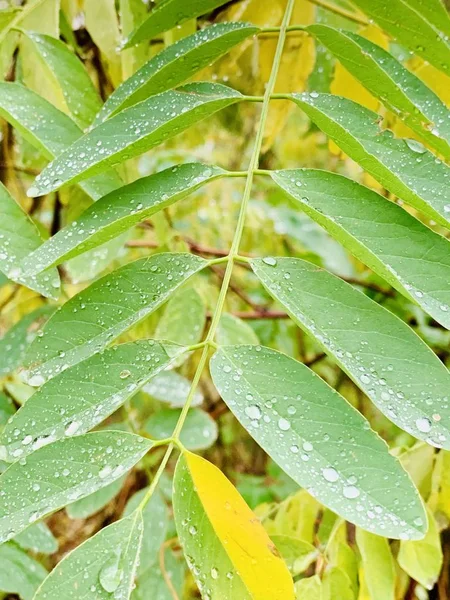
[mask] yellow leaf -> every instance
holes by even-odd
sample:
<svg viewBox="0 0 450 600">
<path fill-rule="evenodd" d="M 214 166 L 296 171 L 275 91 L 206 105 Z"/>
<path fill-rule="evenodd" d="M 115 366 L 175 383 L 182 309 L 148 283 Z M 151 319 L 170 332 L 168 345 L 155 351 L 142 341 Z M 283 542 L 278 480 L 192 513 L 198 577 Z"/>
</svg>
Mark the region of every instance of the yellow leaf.
<svg viewBox="0 0 450 600">
<path fill-rule="evenodd" d="M 181 455 L 177 465 L 174 482 L 174 512 L 177 529 L 189 566 L 204 597 L 217 600 L 294 600 L 294 587 L 288 569 L 259 521 L 227 478 L 213 465 L 199 456 L 187 452 Z"/>
</svg>

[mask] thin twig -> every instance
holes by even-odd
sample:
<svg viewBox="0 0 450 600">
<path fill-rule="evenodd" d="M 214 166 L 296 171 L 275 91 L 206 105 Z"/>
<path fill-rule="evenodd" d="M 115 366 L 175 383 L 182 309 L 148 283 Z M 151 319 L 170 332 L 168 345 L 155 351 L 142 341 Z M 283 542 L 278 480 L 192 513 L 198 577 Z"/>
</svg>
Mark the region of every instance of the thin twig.
<svg viewBox="0 0 450 600">
<path fill-rule="evenodd" d="M 179 540 L 177 538 L 173 538 L 166 541 L 160 546 L 159 553 L 159 561 L 160 569 L 162 573 L 164 580 L 174 600 L 180 600 L 179 596 L 165 567 L 165 550 Z"/>
<path fill-rule="evenodd" d="M 4 163 L 0 163 L 0 169 L 3 170 L 12 170 L 25 173 L 30 175 L 35 176 L 39 175 L 40 171 L 39 170 L 25 167 L 18 166 L 13 164 Z"/>
</svg>

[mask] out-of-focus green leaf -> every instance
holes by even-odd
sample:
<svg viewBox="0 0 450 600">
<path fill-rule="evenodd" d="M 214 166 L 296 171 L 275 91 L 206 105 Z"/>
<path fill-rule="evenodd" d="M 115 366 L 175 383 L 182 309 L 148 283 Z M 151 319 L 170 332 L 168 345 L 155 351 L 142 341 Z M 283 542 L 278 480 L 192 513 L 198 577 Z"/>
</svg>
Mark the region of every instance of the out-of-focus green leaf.
<svg viewBox="0 0 450 600">
<path fill-rule="evenodd" d="M 162 253 L 130 263 L 105 276 L 72 298 L 57 311 L 47 323 L 41 335 L 37 336 L 29 348 L 25 360 L 28 370 L 26 376 L 30 385 L 39 386 L 47 379 L 101 350 L 121 334 L 140 321 L 163 304 L 180 285 L 208 264 L 206 260 L 190 254 L 178 253 Z"/>
<path fill-rule="evenodd" d="M 243 320 L 229 313 L 224 313 L 221 317 L 217 332 L 217 340 L 220 345 L 249 344 L 257 345 L 259 343 L 259 339 L 253 329 Z"/>
<path fill-rule="evenodd" d="M 78 600 L 84 597 L 90 597 L 99 600 L 109 600 L 113 598 L 128 600 L 134 585 L 134 579 L 136 572 L 143 533 L 142 514 L 138 511 L 106 527 L 93 536 L 63 558 L 41 585 L 37 592 L 34 600 Z"/>
<path fill-rule="evenodd" d="M 138 578 L 149 568 L 155 569 L 156 565 L 159 561 L 159 551 L 166 538 L 169 518 L 168 509 L 160 493 L 155 491 L 143 509 L 142 513 L 143 523 L 143 540 L 140 555 L 138 571 Z M 136 509 L 143 499 L 149 488 L 143 488 L 131 497 L 125 508 L 124 515 L 126 516 L 132 513 Z"/>
<path fill-rule="evenodd" d="M 182 39 L 166 48 L 150 60 L 113 92 L 106 101 L 95 120 L 95 124 L 102 122 L 119 111 L 146 99 L 150 96 L 161 93 L 183 83 L 203 68 L 209 65 L 227 52 L 234 46 L 258 31 L 257 27 L 244 23 L 229 22 L 215 24 L 192 35 Z"/>
<path fill-rule="evenodd" d="M 369 591 L 371 600 L 395 600 L 396 578 L 396 573 L 394 561 L 389 544 L 387 539 L 357 528 L 356 531 L 356 539 L 359 550 L 361 554 L 365 577 L 365 583 Z"/>
<path fill-rule="evenodd" d="M 212 598 L 235 598 L 241 600 L 265 600 L 272 598 L 294 599 L 293 583 L 288 570 L 262 526 L 237 491 L 219 469 L 201 457 L 188 452 L 180 455 L 175 472 L 173 505 L 177 532 L 190 568 L 203 596 L 208 595 Z"/>
<path fill-rule="evenodd" d="M 397 559 L 400 566 L 405 572 L 427 589 L 431 590 L 438 579 L 443 563 L 443 556 L 440 537 L 436 522 L 434 517 L 430 510 L 428 512 L 428 531 L 424 539 L 419 541 L 402 541 Z"/>
<path fill-rule="evenodd" d="M 385 31 L 391 35 L 401 44 L 405 46 L 447 74 L 450 70 L 450 47 L 449 43 L 450 29 L 450 19 L 444 5 L 438 0 L 352 0 L 353 4 L 362 10 L 369 18 L 375 22 Z"/>
<path fill-rule="evenodd" d="M 96 513 L 106 506 L 119 492 L 121 489 L 125 480 L 125 475 L 105 487 L 100 489 L 86 497 L 76 501 L 67 507 L 67 513 L 71 519 L 85 519 Z"/>
<path fill-rule="evenodd" d="M 152 442 L 140 436 L 119 431 L 107 431 L 86 434 L 82 436 L 61 440 L 39 449 L 28 457 L 25 463 L 17 462 L 10 466 L 0 477 L 0 485 L 3 493 L 0 497 L 0 541 L 5 541 L 15 536 L 29 525 L 44 516 L 109 484 L 120 477 L 140 460 L 152 446 Z"/>
<path fill-rule="evenodd" d="M 332 567 L 325 572 L 322 583 L 322 589 L 321 600 L 355 600 L 355 598 L 350 579 L 347 575 L 344 570 L 338 567 Z"/>
<path fill-rule="evenodd" d="M 162 316 L 159 320 L 155 333 L 155 338 L 160 339 L 169 340 L 178 344 L 182 343 L 186 345 L 196 344 L 200 341 L 204 328 L 206 320 L 206 308 L 203 300 L 199 293 L 193 288 L 179 290 L 169 301 Z"/>
<path fill-rule="evenodd" d="M 0 82 L 0 116 L 10 123 L 28 141 L 48 159 L 52 159 L 64 151 L 69 146 L 82 136 L 82 132 L 71 118 L 57 109 L 36 93 L 17 83 Z M 86 193 L 95 200 L 123 185 L 118 175 L 112 171 L 107 172 L 79 184 Z"/>
<path fill-rule="evenodd" d="M 352 32 L 332 28 L 325 25 L 316 24 L 308 27 L 309 31 L 334 54 L 349 72 L 355 77 L 376 97 L 398 116 L 426 142 L 448 158 L 450 157 L 450 128 L 447 108 L 437 95 L 387 51 L 365 38 Z"/>
<path fill-rule="evenodd" d="M 0 427 L 3 427 L 7 422 L 10 417 L 14 414 L 15 410 L 14 405 L 12 401 L 7 395 L 0 391 Z"/>
<path fill-rule="evenodd" d="M 160 600 L 173 600 L 174 596 L 167 584 L 158 561 L 158 563 L 154 564 L 138 577 L 137 584 L 131 596 L 131 600 L 148 600 L 148 592 L 151 591 L 155 599 Z M 181 596 L 185 573 L 186 565 L 184 558 L 176 557 L 169 548 L 164 553 L 164 560 L 165 574 L 169 576 L 172 584 L 177 593 Z"/>
<path fill-rule="evenodd" d="M 45 554 L 53 554 L 58 548 L 58 542 L 47 525 L 43 522 L 37 522 L 32 525 L 17 535 L 14 539 L 15 542 L 25 549 Z"/>
<path fill-rule="evenodd" d="M 21 365 L 26 352 L 27 347 L 34 338 L 39 327 L 42 323 L 54 310 L 52 306 L 43 306 L 24 316 L 21 320 L 8 330 L 0 340 L 0 375 L 6 375 L 11 373 Z"/>
<path fill-rule="evenodd" d="M 318 575 L 307 578 L 301 579 L 295 583 L 296 600 L 322 600 L 321 589 L 322 586 L 321 581 Z"/>
<path fill-rule="evenodd" d="M 123 48 L 128 48 L 145 40 L 149 40 L 157 35 L 182 24 L 185 21 L 207 13 L 220 6 L 226 3 L 226 0 L 190 0 L 189 4 L 181 0 L 166 0 L 154 7 L 150 14 L 123 42 Z"/>
<path fill-rule="evenodd" d="M 101 50 L 113 84 L 116 86 L 121 82 L 122 76 L 121 63 L 120 56 L 118 51 L 120 42 L 120 33 L 115 0 L 96 0 L 93 2 L 89 1 L 84 4 L 84 8 L 86 28 L 97 47 Z"/>
<path fill-rule="evenodd" d="M 60 284 L 58 272 L 54 269 L 32 276 L 24 277 L 18 266 L 21 260 L 42 244 L 42 239 L 36 226 L 28 215 L 14 199 L 4 185 L 0 181 L 0 209 L 2 216 L 0 228 L 0 268 L 2 272 L 14 281 L 20 282 L 46 296 L 56 298 L 59 292 Z"/>
<path fill-rule="evenodd" d="M 318 557 L 318 552 L 316 548 L 309 543 L 291 536 L 281 535 L 272 535 L 271 538 L 293 576 L 303 573 Z"/>
<path fill-rule="evenodd" d="M 79 127 L 83 129 L 90 125 L 101 106 L 101 100 L 83 64 L 73 52 L 62 42 L 54 37 L 29 31 L 23 31 L 33 45 L 34 51 L 50 71 L 60 87 L 66 103 L 74 120 Z"/>
<path fill-rule="evenodd" d="M 212 378 L 223 399 L 241 423 L 258 443 L 289 476 L 312 495 L 343 517 L 370 531 L 396 538 L 423 538 L 426 520 L 422 503 L 412 483 L 395 458 L 388 453 L 386 445 L 371 429 L 365 418 L 306 366 L 283 354 L 260 346 L 226 346 L 219 349 L 212 359 L 210 367 Z"/>
<path fill-rule="evenodd" d="M 173 408 L 180 408 L 184 406 L 191 386 L 191 382 L 180 374 L 175 371 L 169 371 L 165 370 L 160 372 L 154 377 L 144 386 L 143 390 L 157 400 L 164 403 L 168 404 Z M 203 401 L 203 394 L 197 389 L 194 394 L 191 406 L 199 406 Z"/>
<path fill-rule="evenodd" d="M 62 372 L 42 386 L 16 413 L 4 429 L 0 436 L 2 454 L 6 460 L 14 461 L 29 454 L 38 448 L 62 438 L 85 433 L 100 423 L 117 409 L 153 376 L 168 366 L 174 356 L 183 351 L 183 347 L 151 340 L 139 340 L 139 341 L 118 345 L 94 355 Z"/>
<path fill-rule="evenodd" d="M 32 600 L 38 587 L 47 575 L 46 569 L 37 561 L 29 556 L 19 548 L 11 543 L 0 545 L 0 590 L 7 593 L 18 594 L 22 600 Z"/>
<path fill-rule="evenodd" d="M 227 172 L 219 168 L 199 163 L 190 163 L 173 167 L 136 181 L 111 192 L 93 204 L 73 222 L 61 230 L 43 244 L 36 252 L 30 253 L 22 265 L 23 273 L 36 273 L 97 247 L 123 233 L 155 213 L 182 199 L 205 184 L 218 178 L 226 176 Z"/>
<path fill-rule="evenodd" d="M 289 258 L 252 259 L 252 268 L 269 293 L 281 303 L 299 326 L 312 335 L 324 349 L 390 420 L 416 437 L 439 447 L 450 447 L 450 408 L 448 404 L 449 372 L 439 359 L 413 331 L 397 317 L 342 280 L 306 261 Z"/>
<path fill-rule="evenodd" d="M 379 123 L 380 119 L 378 114 L 348 99 L 328 94 L 313 94 L 293 94 L 292 98 L 305 112 L 323 132 L 327 134 L 348 156 L 363 166 L 365 170 L 390 191 L 409 204 L 427 214 L 440 223 L 448 227 L 450 222 L 450 198 L 448 192 L 450 181 L 450 169 L 416 140 L 396 139 L 390 130 L 381 131 Z"/>
<path fill-rule="evenodd" d="M 223 85 L 204 82 L 189 84 L 175 91 L 168 91 L 150 98 L 121 112 L 94 128 L 55 159 L 36 179 L 32 188 L 28 190 L 28 196 L 40 196 L 69 183 L 74 183 L 101 172 L 112 166 L 142 153 L 170 138 L 203 119 L 226 107 L 242 100 L 243 96 L 237 91 Z"/>
<path fill-rule="evenodd" d="M 390 202 L 375 192 L 349 179 L 325 170 L 297 170 L 275 171 L 272 175 L 273 180 L 293 199 L 297 205 L 322 226 L 351 252 L 388 282 L 434 317 L 440 323 L 450 330 L 450 290 L 447 283 L 450 279 L 450 243 L 443 237 L 429 229 L 396 204 Z"/>
<path fill-rule="evenodd" d="M 203 450 L 212 446 L 218 437 L 218 430 L 216 422 L 204 411 L 200 409 L 191 409 L 188 414 L 184 424 L 180 435 L 180 439 L 183 445 L 189 450 Z M 148 419 L 145 425 L 145 430 L 148 435 L 156 440 L 167 438 L 171 436 L 174 430 L 181 413 L 181 409 L 165 409 L 157 412 Z"/>
</svg>

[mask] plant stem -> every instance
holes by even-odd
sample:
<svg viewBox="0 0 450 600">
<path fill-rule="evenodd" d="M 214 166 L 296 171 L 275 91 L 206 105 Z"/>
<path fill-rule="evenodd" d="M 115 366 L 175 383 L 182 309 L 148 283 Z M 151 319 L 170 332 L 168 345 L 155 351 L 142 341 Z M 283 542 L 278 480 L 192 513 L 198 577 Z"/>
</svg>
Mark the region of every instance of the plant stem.
<svg viewBox="0 0 450 600">
<path fill-rule="evenodd" d="M 288 0 L 281 27 L 270 76 L 265 92 L 253 150 L 249 166 L 237 224 L 230 250 L 226 259 L 227 263 L 218 300 L 205 341 L 200 359 L 185 403 L 172 435 L 173 440 L 178 440 L 204 369 L 207 361 L 210 347 L 215 346 L 214 339 L 223 309 L 230 282 L 235 260 L 239 255 L 239 249 L 243 233 L 248 205 L 255 173 L 258 169 L 266 122 L 271 98 L 279 71 L 287 30 L 294 6 L 295 0 Z M 158 484 L 160 478 L 166 467 L 174 448 L 174 442 L 171 442 L 168 447 L 155 476 L 148 490 L 139 507 L 141 510 L 147 504 Z"/>
</svg>

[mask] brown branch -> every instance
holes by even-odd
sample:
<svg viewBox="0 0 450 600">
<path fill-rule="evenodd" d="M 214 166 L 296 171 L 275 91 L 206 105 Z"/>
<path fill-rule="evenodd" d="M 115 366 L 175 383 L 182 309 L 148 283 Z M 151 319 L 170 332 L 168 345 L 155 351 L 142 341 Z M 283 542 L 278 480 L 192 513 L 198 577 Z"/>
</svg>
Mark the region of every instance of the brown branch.
<svg viewBox="0 0 450 600">
<path fill-rule="evenodd" d="M 39 170 L 25 167 L 19 166 L 12 164 L 1 162 L 0 165 L 0 169 L 3 170 L 13 170 L 19 172 L 25 173 L 30 175 L 35 176 L 39 175 L 40 171 Z"/>
<path fill-rule="evenodd" d="M 395 290 L 391 289 L 390 290 L 377 285 L 377 284 L 362 281 L 356 278 L 340 276 L 342 280 L 353 285 L 357 285 L 371 290 L 382 294 L 388 297 L 395 297 L 396 295 Z"/>
</svg>

